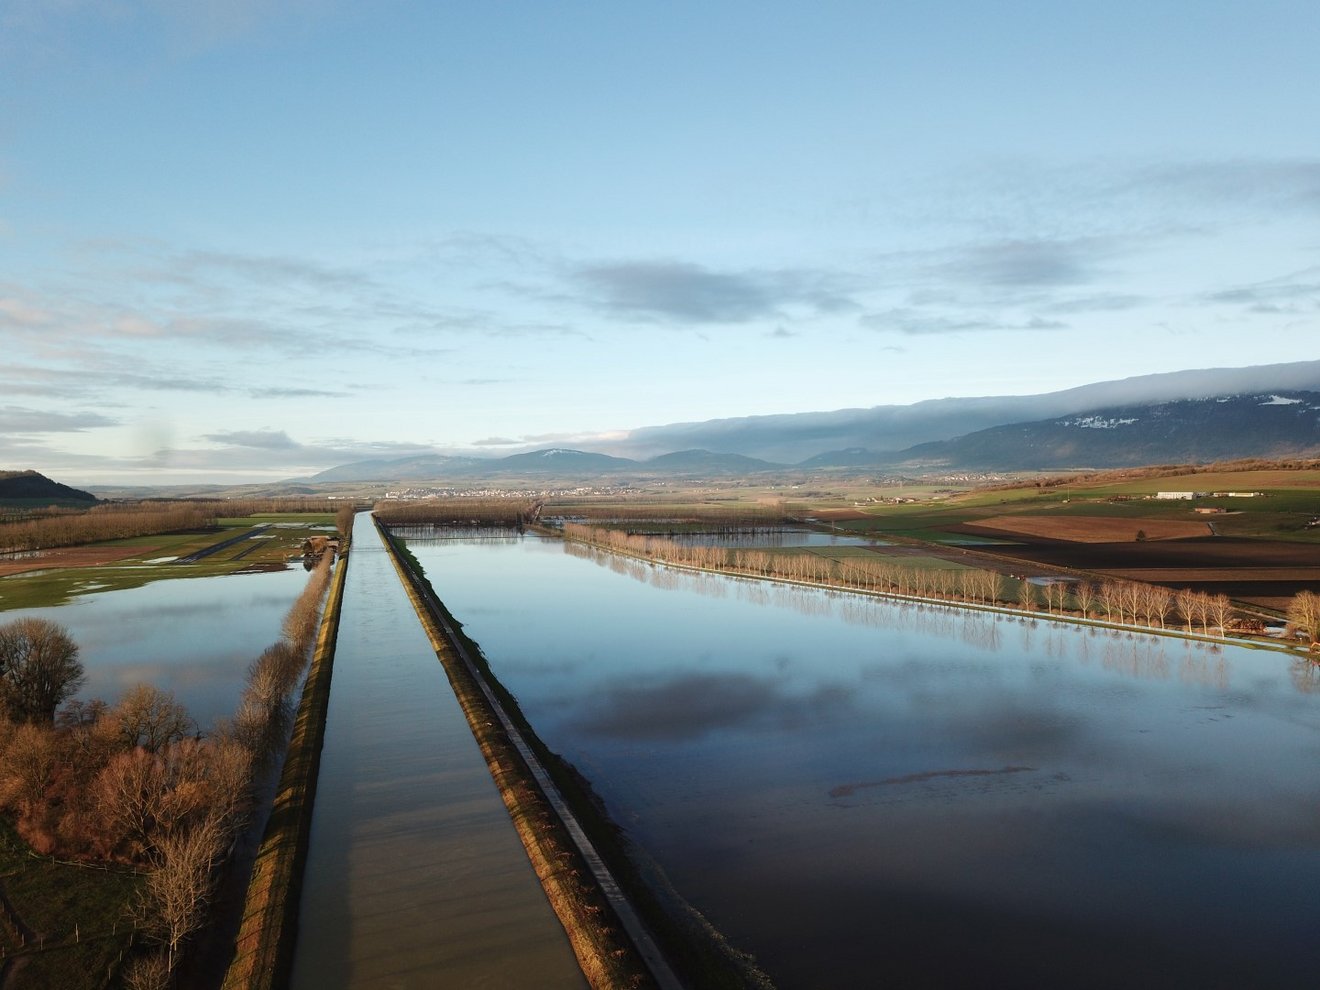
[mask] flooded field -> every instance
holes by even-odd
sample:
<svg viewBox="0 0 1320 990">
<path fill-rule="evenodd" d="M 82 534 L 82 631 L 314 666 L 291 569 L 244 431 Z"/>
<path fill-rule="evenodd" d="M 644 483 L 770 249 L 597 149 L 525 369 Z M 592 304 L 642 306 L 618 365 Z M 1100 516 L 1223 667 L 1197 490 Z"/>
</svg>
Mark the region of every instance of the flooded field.
<svg viewBox="0 0 1320 990">
<path fill-rule="evenodd" d="M 77 697 L 98 697 L 112 703 L 127 689 L 141 682 L 174 692 L 204 731 L 218 718 L 232 715 L 243 687 L 248 664 L 280 637 L 283 617 L 306 584 L 308 575 L 301 569 L 283 571 L 157 581 L 143 587 L 86 594 L 60 606 L 0 612 L 0 623 L 28 616 L 45 618 L 64 626 L 78 645 L 87 678 Z"/>
<path fill-rule="evenodd" d="M 367 515 L 357 519 L 338 642 L 303 895 L 293 982 L 294 989 L 460 987 L 504 988 L 585 986 L 566 937 L 544 895 L 440 665 Z"/>
<path fill-rule="evenodd" d="M 1320 874 L 1320 681 L 1306 664 L 1273 653 L 917 606 L 661 569 L 644 563 L 529 537 L 500 543 L 409 542 L 442 598 L 476 641 L 546 743 L 580 768 L 645 855 L 659 863 L 679 892 L 785 987 L 910 986 L 1309 986 L 1320 956 L 1311 933 Z"/>
</svg>

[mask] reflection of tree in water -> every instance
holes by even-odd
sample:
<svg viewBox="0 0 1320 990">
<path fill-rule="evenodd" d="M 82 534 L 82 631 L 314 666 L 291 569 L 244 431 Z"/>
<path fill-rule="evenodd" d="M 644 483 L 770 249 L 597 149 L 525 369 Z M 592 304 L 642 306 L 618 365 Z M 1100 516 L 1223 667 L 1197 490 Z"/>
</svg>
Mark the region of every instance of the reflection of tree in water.
<svg viewBox="0 0 1320 990">
<path fill-rule="evenodd" d="M 420 525 L 396 525 L 389 526 L 390 533 L 407 541 L 422 544 L 435 544 L 458 540 L 481 545 L 502 545 L 516 543 L 521 537 L 516 531 L 506 527 L 452 526 Z"/>
<path fill-rule="evenodd" d="M 806 616 L 836 618 L 853 625 L 920 634 L 947 640 L 956 639 L 989 653 L 1003 648 L 1004 623 L 1015 623 L 1022 629 L 1021 648 L 1025 654 L 1037 649 L 1050 659 L 1075 661 L 1087 666 L 1098 659 L 1103 668 L 1132 678 L 1166 680 L 1175 675 L 1181 683 L 1226 690 L 1229 680 L 1229 665 L 1220 644 L 1181 640 L 1185 653 L 1176 665 L 1168 654 L 1169 638 L 1121 630 L 1073 627 L 1054 622 L 1011 617 L 948 605 L 875 598 L 844 591 L 800 586 L 736 576 L 678 570 L 582 544 L 563 542 L 565 552 L 662 590 L 687 591 L 713 598 L 726 598 L 732 592 L 741 601 L 758 606 L 790 610 Z M 1320 665 L 1301 660 L 1292 670 L 1293 680 L 1299 691 L 1320 692 Z"/>
<path fill-rule="evenodd" d="M 1170 673 L 1170 662 L 1163 645 L 1157 638 L 1126 633 L 1120 633 L 1105 639 L 1100 662 L 1104 668 L 1133 677 L 1152 679 L 1167 680 Z"/>
<path fill-rule="evenodd" d="M 1320 692 L 1320 664 L 1308 658 L 1301 658 L 1293 661 L 1290 671 L 1290 675 L 1295 688 L 1300 692 L 1308 694 Z"/>
</svg>

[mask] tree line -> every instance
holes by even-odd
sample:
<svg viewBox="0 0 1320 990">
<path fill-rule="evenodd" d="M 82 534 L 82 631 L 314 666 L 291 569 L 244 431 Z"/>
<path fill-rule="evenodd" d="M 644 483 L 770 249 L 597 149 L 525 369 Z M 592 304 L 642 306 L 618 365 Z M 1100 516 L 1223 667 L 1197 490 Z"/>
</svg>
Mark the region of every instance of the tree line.
<svg viewBox="0 0 1320 990">
<path fill-rule="evenodd" d="M 639 499 L 624 505 L 610 503 L 574 502 L 556 503 L 547 509 L 547 514 L 572 516 L 580 519 L 677 525 L 690 524 L 708 524 L 726 527 L 742 527 L 759 528 L 801 521 L 807 511 L 804 506 L 780 500 L 765 503 L 720 505 L 707 504 L 687 506 L 676 505 L 671 501 L 647 501 Z"/>
<path fill-rule="evenodd" d="M 132 503 L 102 503 L 85 510 L 57 510 L 35 516 L 27 515 L 7 521 L 0 520 L 0 553 L 70 546 L 171 532 L 214 528 L 219 517 L 237 517 L 274 513 L 314 513 L 335 514 L 337 521 L 343 509 L 353 510 L 342 501 L 317 499 L 246 499 L 229 501 L 205 500 L 150 500 Z"/>
<path fill-rule="evenodd" d="M 391 500 L 377 503 L 374 509 L 375 516 L 385 525 L 435 525 L 442 526 L 465 525 L 521 527 L 533 521 L 540 513 L 541 500 L 525 497 L 496 498 L 474 497 L 461 497 L 403 501 Z"/>
<path fill-rule="evenodd" d="M 0 524 L 0 553 L 70 546 L 184 530 L 209 528 L 215 526 L 216 514 L 214 505 L 100 505 L 86 511 Z"/>
<path fill-rule="evenodd" d="M 1227 596 L 1120 579 L 1033 582 L 1023 578 L 1010 578 L 991 570 L 956 567 L 913 567 L 868 554 L 836 559 L 812 553 L 781 553 L 710 546 L 687 546 L 666 538 L 577 523 L 565 523 L 562 532 L 566 539 L 661 562 L 674 563 L 712 571 L 782 579 L 887 594 L 1007 607 L 1162 629 L 1177 628 L 1206 635 L 1265 631 L 1262 622 L 1240 613 Z M 1295 597 L 1288 610 L 1289 634 L 1320 647 L 1320 597 L 1304 590 Z"/>
<path fill-rule="evenodd" d="M 284 619 L 281 638 L 250 663 L 236 713 L 203 735 L 173 694 L 145 684 L 132 687 L 112 706 L 101 700 L 68 700 L 84 678 L 77 647 L 61 627 L 44 619 L 22 618 L 0 627 L 0 806 L 13 816 L 18 832 L 36 852 L 79 861 L 122 864 L 145 874 L 133 912 L 133 923 L 158 949 L 135 956 L 125 968 L 125 983 L 143 990 L 168 987 L 189 938 L 207 922 L 207 911 L 224 862 L 252 809 L 254 781 L 284 747 L 292 721 L 293 700 L 317 635 L 321 602 L 329 582 L 331 561 L 325 557 Z"/>
</svg>

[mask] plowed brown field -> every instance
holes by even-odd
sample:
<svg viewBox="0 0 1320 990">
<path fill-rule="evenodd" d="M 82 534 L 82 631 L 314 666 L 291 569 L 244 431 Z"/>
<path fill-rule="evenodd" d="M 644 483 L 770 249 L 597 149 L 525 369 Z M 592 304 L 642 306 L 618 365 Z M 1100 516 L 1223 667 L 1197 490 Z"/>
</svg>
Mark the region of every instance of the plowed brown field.
<svg viewBox="0 0 1320 990">
<path fill-rule="evenodd" d="M 118 547 L 88 546 L 63 548 L 39 551 L 7 557 L 0 557 L 0 576 L 57 568 L 74 568 L 93 567 L 101 564 L 117 562 L 128 558 L 147 555 L 152 551 L 152 547 L 138 545 Z"/>
<path fill-rule="evenodd" d="M 1041 516 L 1024 514 L 998 516 L 978 520 L 969 526 L 1006 533 L 1056 540 L 1087 543 L 1112 543 L 1136 541 L 1138 531 L 1143 532 L 1146 540 L 1163 540 L 1210 536 L 1213 532 L 1208 523 L 1176 520 L 1075 516 Z"/>
</svg>

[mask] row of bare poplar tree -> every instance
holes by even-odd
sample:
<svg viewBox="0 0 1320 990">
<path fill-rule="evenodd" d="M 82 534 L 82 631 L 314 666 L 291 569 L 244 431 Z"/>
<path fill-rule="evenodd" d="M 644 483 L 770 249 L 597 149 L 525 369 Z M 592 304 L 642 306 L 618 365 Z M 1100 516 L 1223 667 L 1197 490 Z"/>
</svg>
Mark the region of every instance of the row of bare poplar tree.
<svg viewBox="0 0 1320 990">
<path fill-rule="evenodd" d="M 204 735 L 172 693 L 144 684 L 130 689 L 113 707 L 100 700 L 66 702 L 53 718 L 17 720 L 0 716 L 0 805 L 13 816 L 19 832 L 37 852 L 76 861 L 125 863 L 145 874 L 132 921 L 159 949 L 131 960 L 124 973 L 127 984 L 138 989 L 169 986 L 186 940 L 203 925 L 223 861 L 247 823 L 257 777 L 285 747 L 296 691 L 317 636 L 321 606 L 333 562 L 326 554 L 284 619 L 281 638 L 250 664 L 237 712 Z"/>
<path fill-rule="evenodd" d="M 809 553 L 780 553 L 709 546 L 688 546 L 660 537 L 630 534 L 621 530 L 571 523 L 562 528 L 567 539 L 656 560 L 724 572 L 786 579 L 890 594 L 994 605 L 999 604 L 1060 614 L 1068 613 L 1126 624 L 1166 628 L 1174 621 L 1188 632 L 1226 631 L 1244 626 L 1227 595 L 1213 595 L 1189 589 L 1175 590 L 1142 582 L 1113 579 L 1096 582 L 1051 581 L 1039 584 L 1023 579 L 1009 579 L 994 571 L 970 568 L 905 566 L 880 557 L 862 556 L 835 558 Z"/>
<path fill-rule="evenodd" d="M 344 508 L 344 502 L 318 499 L 249 499 L 232 501 L 149 501 L 129 503 L 103 503 L 82 511 L 59 511 L 39 517 L 0 522 L 0 552 L 14 552 L 79 545 L 103 541 L 214 527 L 218 517 L 237 517 L 263 513 L 303 512 L 310 513 L 336 512 Z"/>
</svg>

